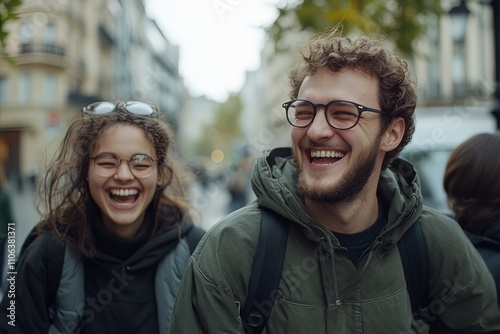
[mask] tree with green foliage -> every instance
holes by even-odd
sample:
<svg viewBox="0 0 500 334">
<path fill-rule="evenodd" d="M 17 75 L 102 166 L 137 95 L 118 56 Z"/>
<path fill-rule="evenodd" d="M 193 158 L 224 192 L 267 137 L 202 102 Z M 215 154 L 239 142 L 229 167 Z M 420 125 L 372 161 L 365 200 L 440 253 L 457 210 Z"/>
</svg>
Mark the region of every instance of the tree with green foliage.
<svg viewBox="0 0 500 334">
<path fill-rule="evenodd" d="M 17 8 L 21 5 L 22 0 L 2 0 L 0 3 L 0 56 L 7 56 L 6 47 L 8 32 L 6 29 L 6 23 L 9 21 L 16 20 L 19 18 L 16 12 Z"/>
<path fill-rule="evenodd" d="M 400 52 L 406 55 L 411 55 L 416 51 L 413 42 L 425 34 L 428 23 L 427 18 L 431 15 L 439 16 L 442 12 L 440 0 L 304 0 L 300 1 L 289 1 L 285 7 L 279 9 L 279 15 L 275 22 L 267 29 L 270 36 L 277 42 L 278 50 L 280 49 L 280 42 L 288 31 L 295 26 L 302 30 L 308 30 L 312 32 L 319 32 L 342 22 L 344 33 L 384 34 L 393 41 Z"/>
</svg>

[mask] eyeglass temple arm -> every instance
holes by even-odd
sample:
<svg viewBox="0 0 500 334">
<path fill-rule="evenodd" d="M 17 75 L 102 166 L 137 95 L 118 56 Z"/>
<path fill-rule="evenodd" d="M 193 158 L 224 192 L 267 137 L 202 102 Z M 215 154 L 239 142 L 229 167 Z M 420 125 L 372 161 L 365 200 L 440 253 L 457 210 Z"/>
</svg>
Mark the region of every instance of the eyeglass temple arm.
<svg viewBox="0 0 500 334">
<path fill-rule="evenodd" d="M 375 109 L 368 107 L 364 107 L 363 105 L 363 110 L 361 111 L 368 111 L 378 113 L 384 115 L 391 115 L 388 112 L 376 109 Z"/>
</svg>

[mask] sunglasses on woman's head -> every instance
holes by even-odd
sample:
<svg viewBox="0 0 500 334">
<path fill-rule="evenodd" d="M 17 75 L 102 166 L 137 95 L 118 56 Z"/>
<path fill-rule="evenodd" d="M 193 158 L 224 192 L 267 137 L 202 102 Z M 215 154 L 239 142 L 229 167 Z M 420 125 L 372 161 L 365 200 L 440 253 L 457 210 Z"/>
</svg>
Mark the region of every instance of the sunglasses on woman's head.
<svg viewBox="0 0 500 334">
<path fill-rule="evenodd" d="M 82 108 L 82 112 L 97 114 L 101 115 L 106 114 L 113 112 L 117 110 L 125 110 L 132 114 L 144 116 L 149 116 L 158 112 L 155 106 L 143 102 L 137 101 L 120 102 L 116 104 L 111 102 L 103 101 L 101 102 L 96 102 Z"/>
</svg>

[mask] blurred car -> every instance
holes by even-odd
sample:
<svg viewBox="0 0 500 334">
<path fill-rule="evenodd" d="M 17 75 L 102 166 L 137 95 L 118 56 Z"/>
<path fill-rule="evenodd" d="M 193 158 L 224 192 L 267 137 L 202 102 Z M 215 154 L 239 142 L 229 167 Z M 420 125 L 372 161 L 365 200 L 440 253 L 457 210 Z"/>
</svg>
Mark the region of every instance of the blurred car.
<svg viewBox="0 0 500 334">
<path fill-rule="evenodd" d="M 416 108 L 416 129 L 412 140 L 401 153 L 401 157 L 410 161 L 415 165 L 420 178 L 424 204 L 448 215 L 452 211 L 448 208 L 446 194 L 443 187 L 443 179 L 446 165 L 451 152 L 461 143 L 475 134 L 496 131 L 496 121 L 489 107 L 474 107 L 457 106 L 449 107 Z"/>
</svg>

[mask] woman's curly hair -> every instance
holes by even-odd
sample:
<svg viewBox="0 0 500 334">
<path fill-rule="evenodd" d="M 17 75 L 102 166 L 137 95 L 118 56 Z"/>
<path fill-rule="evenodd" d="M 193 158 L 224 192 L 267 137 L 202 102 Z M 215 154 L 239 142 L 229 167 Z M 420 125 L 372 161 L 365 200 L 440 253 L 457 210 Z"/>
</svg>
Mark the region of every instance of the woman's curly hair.
<svg viewBox="0 0 500 334">
<path fill-rule="evenodd" d="M 147 209 L 148 215 L 152 215 L 154 222 L 151 238 L 161 229 L 178 226 L 189 209 L 189 205 L 184 199 L 184 194 L 179 169 L 171 151 L 173 140 L 173 134 L 168 124 L 160 118 L 160 113 L 157 109 L 153 115 L 147 116 L 136 115 L 125 110 L 122 103 L 118 103 L 116 109 L 110 113 L 101 115 L 84 112 L 77 114 L 68 129 L 54 156 L 40 185 L 37 208 L 41 215 L 42 221 L 36 232 L 40 233 L 49 229 L 64 241 L 68 241 L 76 245 L 80 253 L 90 257 L 95 253 L 95 245 L 91 223 L 99 209 L 97 205 L 91 197 L 87 180 L 91 153 L 96 147 L 104 130 L 117 124 L 123 124 L 136 126 L 144 130 L 145 135 L 154 147 L 158 160 L 158 171 L 163 182 L 157 189 L 153 200 Z"/>
<path fill-rule="evenodd" d="M 382 132 L 387 128 L 394 118 L 401 117 L 405 122 L 405 133 L 401 142 L 397 148 L 386 154 L 383 164 L 383 168 L 388 167 L 392 161 L 410 141 L 415 130 L 414 115 L 416 104 L 415 82 L 411 79 L 407 62 L 385 48 L 384 38 L 373 38 L 365 36 L 353 39 L 342 36 L 342 25 L 337 26 L 315 36 L 304 44 L 301 49 L 301 57 L 289 73 L 291 87 L 290 98 L 296 99 L 302 83 L 305 78 L 312 75 L 319 69 L 325 67 L 334 72 L 338 72 L 344 69 L 350 69 L 360 71 L 377 79 L 380 87 L 373 87 L 379 90 L 379 102 L 382 110 L 389 113 L 389 117 L 384 117 Z"/>
</svg>

